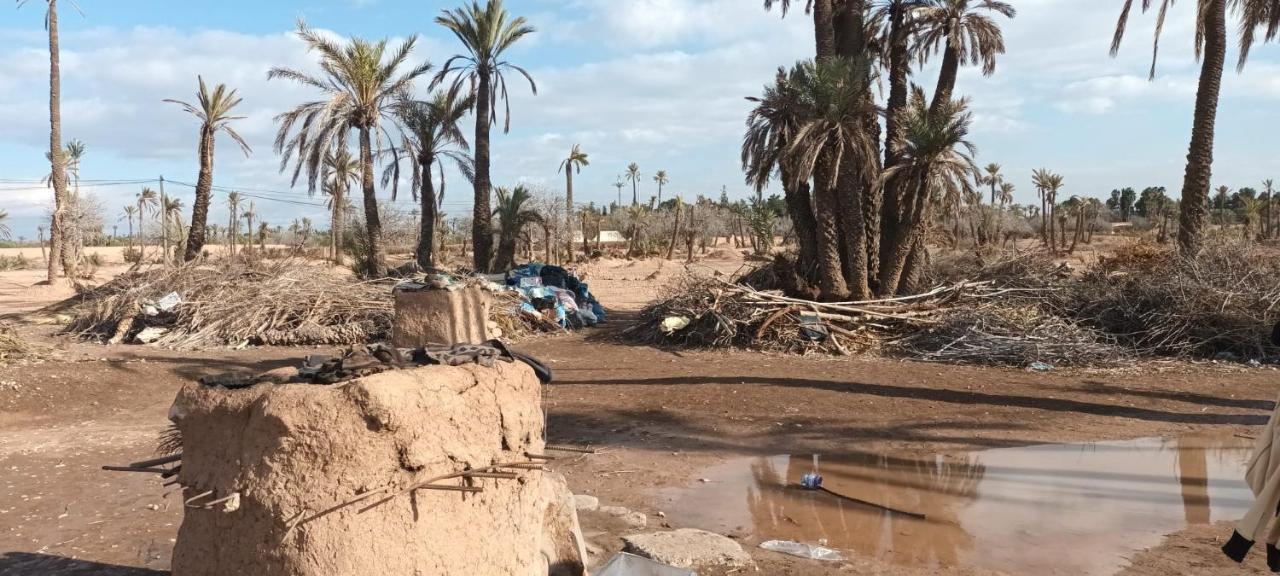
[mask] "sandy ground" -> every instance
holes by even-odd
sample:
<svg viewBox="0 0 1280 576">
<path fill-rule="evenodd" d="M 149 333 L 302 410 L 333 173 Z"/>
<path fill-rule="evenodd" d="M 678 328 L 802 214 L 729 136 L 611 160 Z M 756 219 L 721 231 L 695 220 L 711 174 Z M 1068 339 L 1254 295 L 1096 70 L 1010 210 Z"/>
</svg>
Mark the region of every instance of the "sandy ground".
<svg viewBox="0 0 1280 576">
<path fill-rule="evenodd" d="M 875 359 L 785 356 L 742 352 L 687 352 L 632 345 L 616 337 L 636 310 L 686 269 L 680 262 L 608 260 L 584 271 L 594 291 L 615 313 L 610 327 L 529 341 L 520 346 L 547 362 L 556 371 L 556 383 L 546 388 L 550 442 L 600 447 L 603 453 L 556 461 L 552 467 L 567 474 L 573 490 L 646 513 L 651 529 L 666 526 L 667 490 L 696 484 L 705 470 L 731 457 L 819 453 L 833 457 L 869 452 L 948 453 L 1053 442 L 1127 439 L 1193 433 L 1251 434 L 1264 423 L 1276 394 L 1276 371 L 1214 364 L 1150 363 L 1121 370 L 1032 372 Z M 101 472 L 100 465 L 136 460 L 150 454 L 178 385 L 191 378 L 232 369 L 262 370 L 291 364 L 312 349 L 267 349 L 179 353 L 141 346 L 102 346 L 69 340 L 49 325 L 19 324 L 23 334 L 46 348 L 49 361 L 0 367 L 0 552 L 0 575 L 69 574 L 152 575 L 166 573 L 182 507 L 153 477 Z M 1243 569 L 1222 557 L 1216 547 L 1230 527 L 1210 524 L 1174 534 L 1156 549 L 1134 554 L 1126 574 L 1201 574 L 1211 576 L 1260 572 L 1256 558 Z M 871 574 L 987 574 L 962 562 L 917 568 L 891 565 L 863 557 L 824 565 L 760 550 L 756 537 L 739 536 L 758 564 L 755 573 L 774 575 Z M 31 309 L 57 295 L 26 292 L 34 278 L 24 272 L 0 272 L 0 301 Z M 584 530 L 602 558 L 621 547 L 622 528 L 597 514 L 584 514 Z M 692 266 L 699 273 L 731 273 L 743 263 L 731 253 Z M 1046 554 L 1089 552 L 1047 549 Z"/>
</svg>

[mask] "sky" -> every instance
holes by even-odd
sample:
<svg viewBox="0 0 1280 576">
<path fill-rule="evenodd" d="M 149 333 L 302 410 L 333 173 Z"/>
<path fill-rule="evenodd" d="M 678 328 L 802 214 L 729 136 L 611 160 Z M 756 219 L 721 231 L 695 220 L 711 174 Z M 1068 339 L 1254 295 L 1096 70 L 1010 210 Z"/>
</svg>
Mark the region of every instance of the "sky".
<svg viewBox="0 0 1280 576">
<path fill-rule="evenodd" d="M 525 184 L 557 194 L 564 189 L 558 163 L 576 142 L 590 155 L 590 165 L 575 177 L 575 201 L 604 204 L 616 198 L 614 183 L 632 161 L 641 167 L 640 198 L 656 194 L 651 174 L 662 168 L 670 177 L 664 194 L 747 197 L 738 155 L 749 96 L 758 94 L 777 69 L 813 55 L 812 24 L 798 10 L 785 17 L 764 11 L 761 0 L 507 0 L 509 11 L 526 17 L 538 31 L 511 50 L 507 59 L 528 69 L 537 82 L 537 94 L 511 77 L 511 131 L 493 133 L 493 179 L 497 185 Z M 190 204 L 197 171 L 198 121 L 164 98 L 195 101 L 196 75 L 240 90 L 242 119 L 234 125 L 253 148 L 247 158 L 226 136 L 218 139 L 214 184 L 254 193 L 257 212 L 274 226 L 306 216 L 327 227 L 323 199 L 289 183 L 272 148 L 276 115 L 316 95 L 311 89 L 265 76 L 274 65 L 314 70 L 314 60 L 293 33 L 297 20 L 338 35 L 401 40 L 416 33 L 420 41 L 413 57 L 439 66 L 461 46 L 434 18 L 461 0 L 341 0 L 178 2 L 154 0 L 78 0 L 83 16 L 63 0 L 61 23 L 63 137 L 88 145 L 80 176 L 87 181 L 167 180 L 166 192 Z M 1107 53 L 1120 0 L 1011 0 L 1019 15 L 1002 23 L 1008 47 L 990 78 L 973 69 L 962 70 L 956 92 L 971 97 L 979 164 L 1000 163 L 1021 204 L 1036 201 L 1030 171 L 1045 166 L 1065 176 L 1064 194 L 1106 197 L 1113 188 L 1159 186 L 1180 190 L 1199 68 L 1192 49 L 1194 3 L 1176 3 L 1166 25 L 1156 79 L 1148 81 L 1154 14 L 1136 16 L 1117 59 Z M 9 211 L 13 236 L 32 239 L 50 212 L 52 193 L 37 182 L 48 173 L 48 56 L 41 1 L 0 12 L 0 208 Z M 1280 171 L 1272 143 L 1280 115 L 1280 47 L 1256 47 L 1244 72 L 1227 71 L 1218 115 L 1214 185 L 1253 186 Z M 106 225 L 125 227 L 121 211 L 142 184 L 82 185 L 107 207 Z M 470 213 L 470 184 L 451 174 L 443 204 L 451 216 Z M 937 67 L 928 64 L 912 78 L 932 92 Z M 408 210 L 413 203 L 405 193 L 396 204 Z"/>
</svg>

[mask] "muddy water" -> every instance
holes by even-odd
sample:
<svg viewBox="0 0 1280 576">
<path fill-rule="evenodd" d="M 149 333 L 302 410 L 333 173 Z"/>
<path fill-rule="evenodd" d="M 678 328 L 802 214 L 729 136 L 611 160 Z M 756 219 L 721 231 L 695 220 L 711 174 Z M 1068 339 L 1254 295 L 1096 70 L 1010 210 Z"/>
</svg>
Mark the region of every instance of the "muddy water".
<svg viewBox="0 0 1280 576">
<path fill-rule="evenodd" d="M 1110 574 L 1123 566 L 1134 551 L 1158 544 L 1163 535 L 1193 524 L 1240 518 L 1251 502 L 1251 494 L 1241 479 L 1251 442 L 1228 436 L 1049 445 L 944 455 L 857 454 L 834 457 L 819 455 L 790 455 L 736 459 L 699 474 L 700 481 L 689 487 L 664 492 L 664 510 L 673 525 L 696 527 L 742 537 L 753 544 L 766 539 L 789 539 L 813 544 L 825 538 L 828 546 L 855 554 L 911 566 L 967 565 L 1020 574 Z M 823 486 L 838 495 L 798 488 L 802 475 L 813 470 L 823 475 Z M 876 504 L 856 503 L 839 495 Z"/>
</svg>

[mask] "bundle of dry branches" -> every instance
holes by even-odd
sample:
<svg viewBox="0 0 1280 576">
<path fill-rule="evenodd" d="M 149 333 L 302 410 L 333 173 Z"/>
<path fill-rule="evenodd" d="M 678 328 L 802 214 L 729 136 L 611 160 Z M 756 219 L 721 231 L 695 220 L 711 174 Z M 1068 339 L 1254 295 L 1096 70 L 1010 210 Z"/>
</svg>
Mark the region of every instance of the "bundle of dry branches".
<svg viewBox="0 0 1280 576">
<path fill-rule="evenodd" d="M 291 259 L 250 264 L 235 262 L 214 266 L 159 268 L 128 273 L 57 306 L 74 316 L 68 331 L 101 340 L 119 342 L 150 326 L 167 329 L 154 343 L 177 349 L 196 349 L 249 344 L 260 345 L 350 344 L 380 339 L 388 335 L 393 312 L 389 280 L 363 281 L 333 272 L 327 267 Z M 171 310 L 148 315 L 146 306 L 174 292 L 183 302 Z"/>
<path fill-rule="evenodd" d="M 8 361 L 25 358 L 32 353 L 32 347 L 24 340 L 19 335 L 11 326 L 4 322 L 0 322 L 0 366 L 8 362 Z"/>
</svg>

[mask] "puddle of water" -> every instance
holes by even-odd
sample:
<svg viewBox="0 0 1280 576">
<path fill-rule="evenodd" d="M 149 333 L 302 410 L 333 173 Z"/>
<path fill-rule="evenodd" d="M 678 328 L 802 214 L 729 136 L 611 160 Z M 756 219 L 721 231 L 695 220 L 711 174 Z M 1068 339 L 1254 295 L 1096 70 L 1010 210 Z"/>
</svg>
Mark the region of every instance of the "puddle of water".
<svg viewBox="0 0 1280 576">
<path fill-rule="evenodd" d="M 1190 525 L 1241 518 L 1253 499 L 1241 476 L 1252 444 L 1249 440 L 1230 436 L 1046 445 L 924 457 L 869 453 L 846 456 L 790 455 L 734 459 L 698 475 L 709 481 L 664 492 L 664 509 L 674 524 L 739 535 L 754 541 L 777 538 L 813 543 L 826 538 L 828 546 L 894 563 L 913 566 L 968 565 L 1019 574 L 1110 574 L 1124 566 L 1134 551 L 1157 545 L 1164 535 Z M 823 476 L 823 487 L 839 494 L 897 510 L 925 514 L 924 520 L 797 487 L 803 474 L 815 470 Z"/>
</svg>

